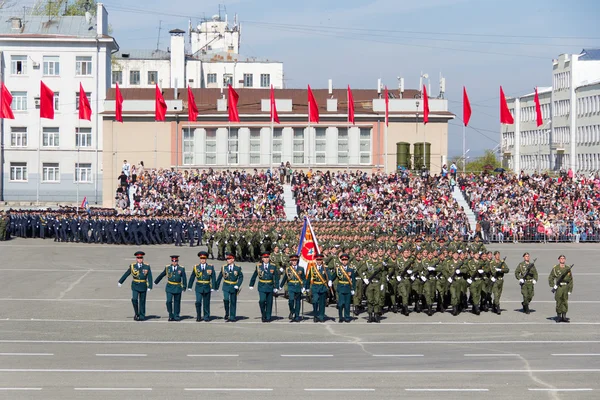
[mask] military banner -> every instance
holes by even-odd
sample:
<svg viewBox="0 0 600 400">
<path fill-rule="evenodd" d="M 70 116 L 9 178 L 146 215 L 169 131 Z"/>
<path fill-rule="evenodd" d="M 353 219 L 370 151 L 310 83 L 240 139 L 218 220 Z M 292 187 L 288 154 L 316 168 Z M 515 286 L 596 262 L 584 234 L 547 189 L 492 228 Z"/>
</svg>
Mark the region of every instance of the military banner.
<svg viewBox="0 0 600 400">
<path fill-rule="evenodd" d="M 311 225 L 310 220 L 306 217 L 304 217 L 304 223 L 302 231 L 300 237 L 297 253 L 299 257 L 299 265 L 305 268 L 307 268 L 314 264 L 316 254 L 320 252 L 318 242 Z"/>
</svg>

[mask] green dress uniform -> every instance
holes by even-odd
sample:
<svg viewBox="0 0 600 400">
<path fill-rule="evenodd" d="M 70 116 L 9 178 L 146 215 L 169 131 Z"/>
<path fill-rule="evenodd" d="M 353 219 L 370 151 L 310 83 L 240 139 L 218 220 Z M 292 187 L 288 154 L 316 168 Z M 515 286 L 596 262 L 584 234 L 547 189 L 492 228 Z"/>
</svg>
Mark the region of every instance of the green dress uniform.
<svg viewBox="0 0 600 400">
<path fill-rule="evenodd" d="M 366 287 L 367 308 L 368 314 L 368 318 L 367 322 L 379 322 L 379 315 L 381 312 L 381 298 L 384 294 L 384 284 L 386 272 L 381 261 L 375 261 L 367 259 L 360 269 L 360 276 Z"/>
<path fill-rule="evenodd" d="M 409 298 L 412 288 L 412 281 L 415 280 L 413 273 L 414 261 L 413 257 L 405 258 L 404 256 L 398 259 L 394 278 L 398 283 L 398 294 L 401 298 L 402 314 L 409 315 L 408 305 L 409 303 Z"/>
<path fill-rule="evenodd" d="M 436 282 L 437 304 L 436 311 L 443 313 L 448 305 L 449 289 L 450 285 L 447 279 L 453 274 L 451 272 L 449 275 L 445 273 L 445 267 L 448 263 L 448 260 L 446 260 L 443 255 L 440 255 L 439 263 L 436 269 L 438 273 Z"/>
<path fill-rule="evenodd" d="M 314 322 L 324 322 L 326 318 L 325 313 L 326 300 L 329 289 L 328 286 L 330 280 L 327 268 L 324 264 L 319 265 L 314 265 L 309 268 L 305 285 L 305 289 L 310 289 L 312 296 L 313 311 L 314 317 Z"/>
<path fill-rule="evenodd" d="M 279 269 L 274 264 L 268 263 L 257 264 L 249 283 L 250 290 L 252 290 L 258 277 L 259 306 L 261 313 L 262 322 L 271 322 L 272 313 L 273 299 L 278 290 L 279 276 Z"/>
<path fill-rule="evenodd" d="M 436 268 L 437 266 L 437 260 L 432 258 L 432 259 L 427 258 L 422 261 L 422 269 L 419 278 L 423 283 L 423 296 L 424 306 L 426 307 L 428 316 L 433 316 L 433 304 L 435 296 L 437 279 L 435 278 L 440 271 Z"/>
<path fill-rule="evenodd" d="M 153 283 L 157 285 L 166 275 L 167 279 L 167 285 L 165 286 L 166 298 L 166 305 L 169 316 L 169 321 L 180 321 L 181 294 L 187 289 L 187 278 L 184 266 L 177 265 L 167 265 Z"/>
<path fill-rule="evenodd" d="M 448 260 L 444 270 L 446 278 L 450 285 L 449 289 L 451 298 L 451 304 L 453 308 L 453 315 L 458 315 L 459 311 L 459 304 L 461 303 L 462 297 L 465 292 L 464 284 L 466 284 L 464 277 L 467 271 L 466 267 L 461 260 L 450 259 Z"/>
<path fill-rule="evenodd" d="M 527 271 L 531 263 L 524 262 L 519 263 L 515 271 L 515 277 L 519 282 L 521 286 L 521 293 L 523 298 L 522 307 L 523 305 L 523 310 L 526 314 L 530 314 L 529 305 L 532 300 L 534 296 L 534 286 L 538 279 L 538 273 L 534 264 L 527 275 Z"/>
<path fill-rule="evenodd" d="M 119 280 L 119 286 L 123 283 L 130 274 L 132 277 L 132 281 L 131 285 L 132 293 L 132 303 L 135 315 L 134 316 L 134 320 L 144 321 L 146 312 L 146 297 L 147 291 L 151 290 L 153 286 L 151 267 L 147 264 L 142 262 L 138 263 L 132 263 Z"/>
<path fill-rule="evenodd" d="M 482 262 L 479 258 L 474 258 L 466 263 L 466 281 L 468 285 L 469 292 L 471 296 L 473 305 L 472 310 L 473 314 L 480 315 L 480 310 L 481 297 L 483 282 L 483 277 L 485 272 L 483 268 Z"/>
<path fill-rule="evenodd" d="M 216 283 L 216 274 L 213 265 L 206 264 L 206 257 L 203 261 L 201 258 L 201 263 L 194 266 L 193 270 L 189 278 L 188 288 L 191 289 L 196 282 L 196 290 L 195 288 L 196 298 L 195 304 L 197 316 L 196 321 L 200 322 L 202 319 L 202 314 L 204 315 L 203 320 L 209 323 L 210 319 L 210 308 L 211 294 L 217 286 Z"/>
<path fill-rule="evenodd" d="M 294 322 L 300 322 L 301 318 L 300 314 L 301 306 L 302 294 L 306 292 L 305 286 L 306 282 L 306 276 L 304 268 L 298 265 L 294 266 L 289 265 L 285 269 L 280 286 L 283 287 L 287 284 L 288 292 L 288 302 L 290 314 L 288 318 Z"/>
<path fill-rule="evenodd" d="M 504 260 L 499 261 L 493 260 L 489 263 L 490 279 L 493 285 L 492 290 L 493 300 L 492 311 L 499 315 L 501 314 L 500 299 L 502 294 L 504 281 L 504 275 L 510 272 L 510 270 Z"/>
<path fill-rule="evenodd" d="M 569 266 L 557 264 L 553 267 L 548 278 L 549 286 L 556 292 L 554 292 L 556 304 L 556 311 L 557 315 L 556 322 L 570 322 L 570 319 L 566 317 L 568 310 L 568 296 L 573 292 L 573 277 Z M 560 282 L 558 282 L 561 276 L 567 273 Z"/>
<path fill-rule="evenodd" d="M 422 309 L 421 306 L 421 298 L 423 294 L 423 280 L 420 279 L 423 271 L 423 260 L 415 259 L 412 269 L 413 273 L 411 277 L 411 293 L 410 295 L 414 301 L 415 305 L 414 309 L 416 313 L 420 313 Z"/>
<path fill-rule="evenodd" d="M 237 296 L 243 280 L 243 275 L 241 267 L 233 263 L 232 265 L 227 264 L 222 267 L 216 282 L 216 288 L 219 289 L 222 279 L 223 281 L 223 298 L 225 313 L 224 321 L 235 322 L 236 320 L 236 316 Z"/>
<path fill-rule="evenodd" d="M 334 278 L 338 284 L 338 302 L 339 322 L 349 322 L 352 320 L 350 316 L 350 309 L 351 297 L 355 294 L 356 284 L 356 269 L 350 265 L 342 265 L 335 267 L 335 274 Z"/>
</svg>

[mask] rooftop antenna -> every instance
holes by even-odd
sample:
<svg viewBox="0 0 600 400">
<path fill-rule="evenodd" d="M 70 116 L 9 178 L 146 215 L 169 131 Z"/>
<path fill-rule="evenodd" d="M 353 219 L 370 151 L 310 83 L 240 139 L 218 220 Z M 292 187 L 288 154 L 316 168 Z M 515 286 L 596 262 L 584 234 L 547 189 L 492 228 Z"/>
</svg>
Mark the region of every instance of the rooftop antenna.
<svg viewBox="0 0 600 400">
<path fill-rule="evenodd" d="M 162 28 L 162 20 L 159 20 L 158 36 L 157 41 L 156 50 L 159 50 L 160 41 L 160 37 Z"/>
<path fill-rule="evenodd" d="M 192 22 L 191 18 L 189 18 L 188 29 L 189 44 L 193 43 L 192 42 Z"/>
<path fill-rule="evenodd" d="M 446 88 L 446 80 L 442 75 L 440 71 L 440 83 L 439 81 L 440 87 L 439 99 L 444 99 L 444 96 Z"/>
</svg>

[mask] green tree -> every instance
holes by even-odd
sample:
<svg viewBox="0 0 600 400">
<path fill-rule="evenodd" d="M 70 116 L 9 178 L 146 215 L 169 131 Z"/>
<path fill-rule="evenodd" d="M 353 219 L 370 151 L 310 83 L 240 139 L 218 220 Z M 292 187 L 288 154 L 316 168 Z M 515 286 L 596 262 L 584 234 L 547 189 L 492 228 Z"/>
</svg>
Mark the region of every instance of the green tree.
<svg viewBox="0 0 600 400">
<path fill-rule="evenodd" d="M 91 15 L 96 15 L 97 1 L 93 0 L 39 0 L 34 4 L 32 14 L 35 15 L 60 16 L 81 16 L 85 15 L 86 11 L 89 11 Z"/>
<path fill-rule="evenodd" d="M 501 167 L 501 163 L 497 159 L 495 154 L 493 150 L 487 149 L 483 156 L 475 159 L 471 161 L 466 163 L 466 172 L 480 172 L 485 171 L 492 172 L 495 168 Z M 460 168 L 459 171 L 463 171 Z M 462 162 L 461 167 L 462 169 Z"/>
</svg>

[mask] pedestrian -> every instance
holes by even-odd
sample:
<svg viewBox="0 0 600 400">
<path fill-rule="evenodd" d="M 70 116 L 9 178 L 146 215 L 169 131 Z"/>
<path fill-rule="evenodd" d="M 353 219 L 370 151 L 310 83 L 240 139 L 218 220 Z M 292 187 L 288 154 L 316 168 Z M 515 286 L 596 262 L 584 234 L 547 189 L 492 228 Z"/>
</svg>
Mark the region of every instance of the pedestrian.
<svg viewBox="0 0 600 400">
<path fill-rule="evenodd" d="M 515 271 L 515 277 L 519 282 L 521 286 L 521 291 L 523 299 L 522 305 L 524 314 L 530 314 L 529 305 L 534 296 L 534 287 L 537 282 L 538 274 L 535 264 L 530 262 L 530 254 L 527 252 L 523 254 L 524 261 L 519 263 Z"/>
<path fill-rule="evenodd" d="M 143 251 L 137 251 L 134 255 L 136 258 L 136 262 L 132 263 L 120 279 L 118 283 L 119 288 L 129 275 L 132 275 L 132 282 L 131 286 L 132 292 L 132 303 L 135 315 L 134 316 L 134 320 L 139 321 L 144 321 L 146 317 L 145 316 L 146 294 L 151 290 L 153 285 L 151 267 L 143 261 L 145 254 Z"/>
<path fill-rule="evenodd" d="M 169 316 L 169 321 L 180 321 L 180 309 L 182 292 L 185 292 L 187 287 L 187 279 L 185 269 L 184 267 L 179 265 L 179 255 L 171 255 L 171 264 L 166 266 L 164 269 L 154 282 L 156 286 L 166 275 L 167 279 L 167 285 L 165 286 L 166 298 L 166 305 Z"/>
<path fill-rule="evenodd" d="M 273 297 L 278 293 L 279 283 L 279 270 L 277 266 L 269 262 L 270 253 L 264 253 L 262 256 L 262 263 L 258 263 L 252 276 L 249 283 L 249 289 L 253 290 L 258 277 L 259 306 L 261 313 L 261 318 L 262 322 L 271 322 L 273 301 Z"/>
<path fill-rule="evenodd" d="M 191 289 L 196 281 L 196 290 L 195 288 L 196 298 L 195 307 L 197 316 L 196 321 L 199 322 L 203 320 L 206 322 L 210 322 L 210 310 L 211 294 L 217 286 L 216 283 L 216 276 L 213 265 L 207 265 L 208 252 L 204 251 L 200 251 L 198 255 L 200 263 L 194 266 L 193 270 L 189 278 L 188 288 Z M 202 314 L 204 315 L 202 320 Z"/>
<path fill-rule="evenodd" d="M 558 323 L 562 322 L 569 323 L 570 319 L 566 317 L 568 310 L 568 298 L 573 290 L 573 285 L 572 266 L 568 267 L 565 265 L 566 259 L 565 255 L 558 256 L 559 264 L 555 265 L 552 269 L 549 276 L 548 281 L 554 292 L 556 304 L 556 310 L 557 316 L 555 320 Z"/>
<path fill-rule="evenodd" d="M 305 283 L 306 285 L 306 276 L 304 268 L 300 266 L 298 266 L 299 256 L 295 254 L 289 256 L 290 261 L 290 265 L 286 266 L 280 286 L 282 289 L 287 283 L 288 303 L 290 312 L 288 318 L 292 322 L 299 322 L 303 319 L 300 315 L 302 297 L 306 292 Z"/>
<path fill-rule="evenodd" d="M 237 299 L 243 280 L 242 268 L 235 264 L 235 256 L 231 253 L 227 253 L 225 257 L 228 263 L 222 267 L 216 283 L 217 289 L 220 287 L 221 280 L 223 280 L 223 298 L 225 313 L 225 322 L 236 322 L 237 318 L 236 313 Z"/>
</svg>

